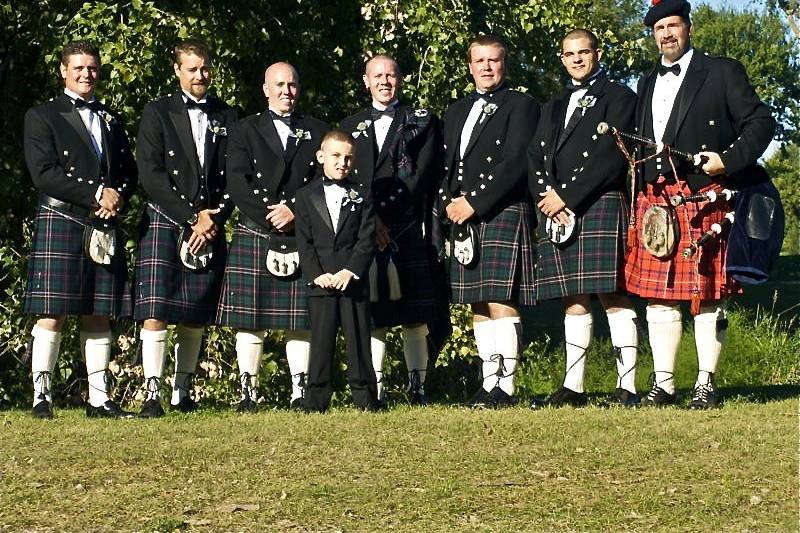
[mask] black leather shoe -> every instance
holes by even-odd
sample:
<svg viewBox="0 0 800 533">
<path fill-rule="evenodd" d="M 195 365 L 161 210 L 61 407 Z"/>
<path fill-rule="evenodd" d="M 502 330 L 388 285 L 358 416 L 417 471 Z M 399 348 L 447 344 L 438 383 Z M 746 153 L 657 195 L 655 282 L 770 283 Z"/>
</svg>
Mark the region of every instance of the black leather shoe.
<svg viewBox="0 0 800 533">
<path fill-rule="evenodd" d="M 296 398 L 290 402 L 290 410 L 299 411 L 305 411 L 305 405 L 304 401 L 302 397 L 298 398 Z"/>
<path fill-rule="evenodd" d="M 158 418 L 163 417 L 165 413 L 163 407 L 158 399 L 151 399 L 145 401 L 142 405 L 141 409 L 138 415 L 141 418 Z"/>
<path fill-rule="evenodd" d="M 530 403 L 529 407 L 534 410 L 541 410 L 549 406 L 549 405 L 546 399 L 534 398 L 533 398 Z"/>
<path fill-rule="evenodd" d="M 516 397 L 508 394 L 504 391 L 497 385 L 490 393 L 495 408 L 499 408 L 512 407 L 517 405 L 518 401 Z"/>
<path fill-rule="evenodd" d="M 692 400 L 687 407 L 692 410 L 705 410 L 715 408 L 719 406 L 719 401 L 715 386 L 713 379 L 706 384 L 702 385 L 698 385 L 693 389 Z"/>
<path fill-rule="evenodd" d="M 178 411 L 182 413 L 190 413 L 195 411 L 199 408 L 199 404 L 193 400 L 188 396 L 184 396 L 178 404 L 170 404 L 170 409 L 173 411 Z"/>
<path fill-rule="evenodd" d="M 469 400 L 469 404 L 471 408 L 475 409 L 494 408 L 495 406 L 494 399 L 491 394 L 482 387 L 473 395 L 473 397 Z"/>
<path fill-rule="evenodd" d="M 641 399 L 639 395 L 622 388 L 617 388 L 613 394 L 600 403 L 601 408 L 619 407 L 630 408 L 635 408 L 640 406 Z"/>
<path fill-rule="evenodd" d="M 425 406 L 429 404 L 426 394 L 417 390 L 413 390 L 415 391 L 410 391 L 409 396 L 409 401 L 410 405 L 415 406 Z"/>
<path fill-rule="evenodd" d="M 584 407 L 587 403 L 587 397 L 585 392 L 577 392 L 563 386 L 558 389 L 547 399 L 547 403 L 551 406 L 557 408 L 566 406 L 577 407 Z"/>
<path fill-rule="evenodd" d="M 641 398 L 640 405 L 644 407 L 664 407 L 674 405 L 677 401 L 677 395 L 669 393 L 657 385 L 653 385 L 653 387 L 647 395 Z"/>
<path fill-rule="evenodd" d="M 236 406 L 235 411 L 238 413 L 254 413 L 258 411 L 258 407 L 257 403 L 248 397 L 244 397 Z"/>
<path fill-rule="evenodd" d="M 125 411 L 120 408 L 118 404 L 108 399 L 104 404 L 98 407 L 95 407 L 90 404 L 87 404 L 86 409 L 86 416 L 90 418 L 102 418 L 125 419 L 134 417 L 134 413 Z"/>
<path fill-rule="evenodd" d="M 50 404 L 47 400 L 43 400 L 38 403 L 32 408 L 31 414 L 34 418 L 41 419 L 53 419 L 54 417 Z"/>
</svg>

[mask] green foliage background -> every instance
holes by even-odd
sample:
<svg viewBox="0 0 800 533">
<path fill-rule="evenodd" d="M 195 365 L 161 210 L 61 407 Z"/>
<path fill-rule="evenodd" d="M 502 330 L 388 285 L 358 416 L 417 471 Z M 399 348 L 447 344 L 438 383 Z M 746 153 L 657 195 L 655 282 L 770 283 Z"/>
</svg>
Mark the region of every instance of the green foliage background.
<svg viewBox="0 0 800 533">
<path fill-rule="evenodd" d="M 178 39 L 191 36 L 206 39 L 216 51 L 214 88 L 219 96 L 249 115 L 265 106 L 260 88 L 264 67 L 277 60 L 288 60 L 299 68 L 303 87 L 300 107 L 333 124 L 368 101 L 360 79 L 364 58 L 383 51 L 395 55 L 403 69 L 406 98 L 441 114 L 449 102 L 472 89 L 463 60 L 467 43 L 474 34 L 488 31 L 502 35 L 510 45 L 509 71 L 511 83 L 543 102 L 558 90 L 566 79 L 557 56 L 561 36 L 575 26 L 587 27 L 599 34 L 610 73 L 615 79 L 632 80 L 650 64 L 656 49 L 640 22 L 645 5 L 638 0 L 614 0 L 599 3 L 587 0 L 290 0 L 78 2 L 65 0 L 42 0 L 35 2 L 0 1 L 0 251 L 2 302 L 0 306 L 0 405 L 27 401 L 28 380 L 21 362 L 31 319 L 20 314 L 35 194 L 22 157 L 22 121 L 26 110 L 60 92 L 57 52 L 64 42 L 81 37 L 100 43 L 103 63 L 99 98 L 123 114 L 132 140 L 135 136 L 140 111 L 148 101 L 172 90 L 171 48 Z M 799 65 L 797 43 L 788 40 L 786 26 L 776 10 L 740 13 L 700 7 L 695 14 L 696 44 L 711 53 L 728 55 L 744 61 L 759 92 L 780 120 L 782 139 L 797 139 Z M 235 399 L 236 378 L 232 331 L 210 327 L 201 379 L 208 379 L 203 391 L 211 401 L 227 402 Z M 457 330 L 440 359 L 452 372 L 433 376 L 445 396 L 455 398 L 471 385 L 463 375 L 469 354 L 474 353 L 467 310 L 456 307 L 452 315 Z M 262 385 L 268 404 L 277 404 L 288 387 L 280 334 L 270 334 L 266 343 Z M 115 324 L 119 339 L 117 350 L 121 393 L 128 398 L 135 397 L 140 370 L 133 364 L 136 332 L 130 323 Z M 78 403 L 82 368 L 74 324 L 67 328 L 60 361 L 62 396 Z M 142 199 L 136 199 L 124 223 L 131 229 L 139 216 Z M 396 383 L 403 382 L 401 364 L 394 359 L 389 379 Z M 399 353 L 399 338 L 389 335 L 392 353 Z M 545 354 L 544 344 L 532 347 L 529 353 Z M 128 251 L 135 251 L 135 242 L 127 242 Z"/>
</svg>

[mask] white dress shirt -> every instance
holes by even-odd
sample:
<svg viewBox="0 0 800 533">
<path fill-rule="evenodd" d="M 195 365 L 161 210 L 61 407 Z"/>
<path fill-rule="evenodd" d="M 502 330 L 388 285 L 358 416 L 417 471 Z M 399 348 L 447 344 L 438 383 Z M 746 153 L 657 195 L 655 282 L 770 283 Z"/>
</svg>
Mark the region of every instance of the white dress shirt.
<svg viewBox="0 0 800 533">
<path fill-rule="evenodd" d="M 334 235 L 337 231 L 338 223 L 343 201 L 347 193 L 346 187 L 337 184 L 329 183 L 325 183 L 323 187 L 327 209 L 330 216 L 334 232 Z"/>
<path fill-rule="evenodd" d="M 88 132 L 98 159 L 102 157 L 103 152 L 102 143 L 101 119 L 96 112 L 87 107 L 82 107 L 77 110 Z M 85 100 L 76 93 L 65 88 L 64 93 L 73 100 L 78 99 Z M 95 102 L 94 96 L 87 102 Z"/>
<path fill-rule="evenodd" d="M 283 122 L 282 121 L 273 119 L 273 123 L 276 129 L 279 136 L 284 149 L 285 151 L 287 144 L 289 137 L 294 135 L 290 127 Z M 283 113 L 276 110 L 269 106 L 269 110 L 278 115 L 282 117 L 286 117 L 291 116 L 291 112 L 289 113 Z"/>
<path fill-rule="evenodd" d="M 374 100 L 373 99 L 372 105 L 375 109 L 381 111 L 392 110 L 391 114 L 386 114 L 382 115 L 372 123 L 374 129 L 377 146 L 379 152 L 381 151 L 393 119 L 394 113 L 398 104 L 398 100 L 394 100 L 387 105 L 384 105 Z"/>
<path fill-rule="evenodd" d="M 571 93 L 564 121 L 564 127 L 565 129 L 575 109 L 578 107 L 578 101 L 586 95 L 590 86 L 594 84 L 598 75 L 604 70 L 600 69 L 592 75 L 585 87 L 576 90 Z M 573 79 L 571 80 L 574 85 L 581 85 Z"/>
<path fill-rule="evenodd" d="M 654 140 L 661 143 L 669 120 L 676 97 L 687 72 L 693 53 L 693 49 L 689 49 L 676 63 L 680 65 L 681 70 L 679 76 L 669 72 L 663 75 L 657 75 L 652 97 L 651 107 L 651 111 L 653 119 L 653 125 Z M 661 64 L 665 66 L 671 66 L 661 57 Z"/>
<path fill-rule="evenodd" d="M 481 97 L 474 102 L 462 129 L 459 147 L 459 159 L 463 159 L 467 147 L 475 126 L 481 116 L 483 108 L 487 101 L 485 98 Z"/>
<path fill-rule="evenodd" d="M 188 111 L 193 139 L 201 169 L 204 165 L 206 132 L 208 127 L 208 119 L 206 113 L 199 108 L 191 108 L 186 111 Z M 184 91 L 183 93 L 184 101 L 190 99 L 198 103 L 206 103 L 206 97 L 199 99 L 195 98 Z"/>
</svg>

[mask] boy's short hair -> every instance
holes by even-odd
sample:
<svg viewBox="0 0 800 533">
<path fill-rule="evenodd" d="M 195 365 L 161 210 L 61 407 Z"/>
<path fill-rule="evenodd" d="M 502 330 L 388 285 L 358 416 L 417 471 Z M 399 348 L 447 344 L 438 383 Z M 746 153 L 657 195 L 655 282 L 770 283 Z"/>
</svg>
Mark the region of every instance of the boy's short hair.
<svg viewBox="0 0 800 533">
<path fill-rule="evenodd" d="M 94 44 L 88 41 L 71 41 L 64 45 L 61 52 L 61 61 L 62 65 L 67 66 L 69 63 L 70 56 L 83 54 L 93 56 L 97 59 L 98 63 L 100 63 L 100 55 L 99 48 Z"/>
<path fill-rule="evenodd" d="M 174 62 L 179 65 L 181 64 L 180 59 L 181 54 L 195 55 L 205 60 L 207 64 L 212 62 L 211 51 L 208 45 L 203 41 L 196 39 L 185 39 L 174 46 Z"/>
<path fill-rule="evenodd" d="M 336 141 L 346 143 L 355 148 L 355 142 L 352 136 L 341 130 L 337 129 L 334 129 L 327 132 L 323 137 L 320 145 L 321 149 L 327 142 L 332 141 Z"/>
</svg>

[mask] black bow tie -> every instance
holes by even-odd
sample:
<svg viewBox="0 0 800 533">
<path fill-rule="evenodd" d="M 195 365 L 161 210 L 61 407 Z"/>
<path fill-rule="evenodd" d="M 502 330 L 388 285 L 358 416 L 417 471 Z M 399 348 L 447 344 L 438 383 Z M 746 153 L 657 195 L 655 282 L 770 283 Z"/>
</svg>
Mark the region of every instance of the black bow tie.
<svg viewBox="0 0 800 533">
<path fill-rule="evenodd" d="M 588 81 L 581 82 L 583 83 L 576 84 L 572 81 L 569 81 L 566 85 L 566 89 L 571 93 L 579 90 L 586 89 L 591 85 Z"/>
<path fill-rule="evenodd" d="M 379 119 L 383 116 L 387 116 L 393 118 L 395 113 L 395 107 L 389 107 L 384 110 L 380 110 L 372 106 L 371 111 L 371 115 L 373 122 Z"/>
<path fill-rule="evenodd" d="M 676 63 L 668 67 L 660 63 L 659 63 L 657 67 L 657 71 L 660 76 L 665 76 L 668 72 L 672 72 L 676 76 L 680 76 L 681 68 L 680 64 Z"/>
<path fill-rule="evenodd" d="M 194 100 L 190 98 L 186 98 L 185 105 L 187 109 L 194 109 L 192 108 L 200 109 L 203 113 L 208 113 L 210 105 L 207 102 L 203 103 L 199 103 Z"/>
<path fill-rule="evenodd" d="M 76 98 L 74 101 L 74 105 L 75 109 L 87 108 L 95 112 L 101 111 L 101 106 L 96 100 L 89 102 L 81 98 Z"/>
<path fill-rule="evenodd" d="M 271 116 L 272 120 L 276 120 L 284 123 L 286 126 L 291 128 L 291 115 L 282 116 L 278 114 L 271 110 L 269 110 L 270 118 Z"/>
<path fill-rule="evenodd" d="M 346 178 L 337 180 L 335 180 L 323 175 L 322 180 L 324 186 L 336 186 L 344 188 L 348 188 L 351 184 L 350 180 Z"/>
</svg>

